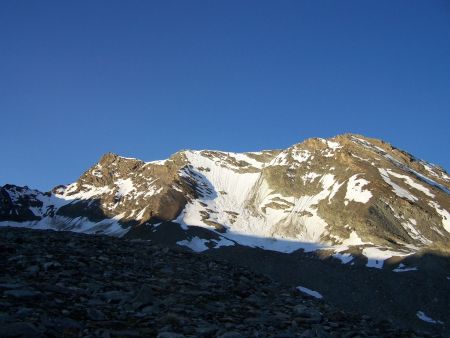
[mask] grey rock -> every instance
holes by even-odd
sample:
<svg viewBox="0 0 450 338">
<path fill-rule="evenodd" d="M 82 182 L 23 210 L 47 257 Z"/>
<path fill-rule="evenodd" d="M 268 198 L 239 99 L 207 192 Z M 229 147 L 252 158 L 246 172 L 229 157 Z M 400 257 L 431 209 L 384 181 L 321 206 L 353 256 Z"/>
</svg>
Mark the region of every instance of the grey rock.
<svg viewBox="0 0 450 338">
<path fill-rule="evenodd" d="M 83 328 L 83 324 L 71 318 L 63 317 L 45 317 L 41 319 L 41 322 L 44 326 L 52 328 L 59 330 L 63 330 L 67 329 L 72 330 L 80 330 Z"/>
<path fill-rule="evenodd" d="M 101 298 L 108 302 L 119 302 L 124 300 L 128 298 L 128 295 L 127 295 L 120 291 L 107 291 L 109 292 L 104 292 L 100 294 L 99 294 Z"/>
<path fill-rule="evenodd" d="M 319 325 L 313 325 L 313 326 L 311 330 L 313 337 L 322 338 L 331 338 L 331 336 L 328 332 L 324 330 L 323 326 Z"/>
<path fill-rule="evenodd" d="M 184 338 L 186 337 L 182 334 L 180 334 L 173 332 L 169 332 L 165 331 L 167 332 L 162 332 L 158 333 L 157 338 Z"/>
<path fill-rule="evenodd" d="M 94 321 L 101 321 L 106 320 L 106 318 L 105 314 L 101 311 L 97 309 L 91 308 L 90 307 L 87 311 L 87 314 L 88 318 Z"/>
<path fill-rule="evenodd" d="M 47 271 L 50 269 L 55 268 L 61 267 L 61 264 L 57 262 L 53 262 L 53 261 L 51 262 L 45 262 L 43 265 L 44 270 Z"/>
<path fill-rule="evenodd" d="M 33 298 L 37 297 L 41 295 L 41 293 L 36 291 L 25 289 L 15 289 L 13 290 L 8 290 L 3 292 L 3 295 L 6 296 L 11 296 L 17 298 Z"/>
<path fill-rule="evenodd" d="M 34 311 L 33 309 L 29 308 L 19 308 L 15 314 L 15 316 L 21 317 L 25 317 L 33 313 Z"/>
<path fill-rule="evenodd" d="M 108 332 L 110 333 L 109 334 L 114 337 L 141 337 L 142 335 L 136 330 L 112 330 Z"/>
<path fill-rule="evenodd" d="M 0 335 L 3 337 L 38 337 L 42 336 L 35 326 L 30 323 L 24 322 L 14 322 L 16 323 L 2 324 Z"/>
<path fill-rule="evenodd" d="M 131 242 L 127 240 L 62 232 L 52 232 L 21 229 L 4 229 L 0 227 L 0 248 L 5 245 L 4 238 L 5 233 L 26 235 L 27 245 L 20 245 L 13 252 L 15 256 L 26 250 L 25 258 L 34 264 L 40 259 L 48 259 L 47 254 L 57 258 L 62 267 L 48 269 L 37 278 L 24 277 L 26 270 L 21 262 L 7 262 L 11 254 L 7 250 L 0 258 L 0 264 L 6 273 L 0 278 L 2 283 L 0 302 L 0 332 L 7 323 L 10 338 L 19 331 L 19 336 L 43 336 L 104 337 L 157 337 L 179 337 L 226 338 L 249 337 L 298 337 L 303 333 L 305 337 L 341 337 L 349 332 L 356 332 L 359 336 L 396 337 L 415 336 L 409 332 L 394 328 L 392 323 L 386 322 L 382 325 L 368 318 L 363 319 L 327 305 L 324 301 L 306 300 L 299 294 L 247 269 L 214 260 L 209 257 L 166 248 L 166 254 L 162 254 L 162 248 L 153 246 L 147 242 Z M 102 255 L 110 257 L 107 264 L 99 264 L 94 260 Z M 173 267 L 174 274 L 162 274 L 159 270 L 169 265 Z M 113 271 L 114 278 L 104 278 L 105 271 Z M 40 293 L 38 298 L 28 297 L 30 291 Z M 37 323 L 34 327 L 24 326 L 24 322 Z M 26 286 L 7 285 L 26 282 Z M 63 254 L 69 249 L 70 255 Z"/>
<path fill-rule="evenodd" d="M 28 273 L 26 274 L 32 275 L 36 275 L 40 270 L 39 266 L 37 265 L 32 265 L 30 266 L 29 266 L 24 270 Z"/>
<path fill-rule="evenodd" d="M 16 289 L 21 288 L 25 285 L 22 283 L 1 283 L 0 286 L 1 289 Z"/>
<path fill-rule="evenodd" d="M 238 332 L 234 331 L 229 331 L 231 332 L 227 332 L 219 336 L 219 338 L 245 338 L 245 336 Z"/>
<path fill-rule="evenodd" d="M 152 288 L 148 285 L 142 285 L 139 291 L 135 297 L 131 300 L 132 306 L 134 310 L 154 302 L 155 298 Z"/>
<path fill-rule="evenodd" d="M 322 316 L 320 312 L 313 308 L 311 308 L 301 304 L 298 305 L 297 305 L 293 308 L 293 312 L 295 316 L 305 318 L 322 318 Z"/>
<path fill-rule="evenodd" d="M 218 331 L 219 327 L 216 325 L 208 325 L 204 326 L 201 326 L 196 328 L 196 330 L 195 330 L 198 335 L 206 336 L 208 337 L 213 335 Z"/>
</svg>

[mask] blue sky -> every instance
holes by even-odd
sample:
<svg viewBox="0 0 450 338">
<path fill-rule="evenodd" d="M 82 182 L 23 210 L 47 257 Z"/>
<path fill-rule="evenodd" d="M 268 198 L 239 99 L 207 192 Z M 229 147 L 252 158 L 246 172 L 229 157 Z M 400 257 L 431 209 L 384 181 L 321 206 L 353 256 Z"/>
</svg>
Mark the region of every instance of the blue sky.
<svg viewBox="0 0 450 338">
<path fill-rule="evenodd" d="M 238 1 L 0 1 L 0 106 L 2 145 L 0 152 L 0 184 L 11 183 L 47 190 L 56 185 L 73 182 L 105 153 L 111 151 L 125 156 L 151 160 L 162 159 L 181 149 L 216 149 L 232 151 L 245 151 L 286 147 L 310 137 L 328 137 L 347 132 L 353 132 L 383 139 L 420 157 L 450 169 L 450 3 L 446 1 Z"/>
</svg>

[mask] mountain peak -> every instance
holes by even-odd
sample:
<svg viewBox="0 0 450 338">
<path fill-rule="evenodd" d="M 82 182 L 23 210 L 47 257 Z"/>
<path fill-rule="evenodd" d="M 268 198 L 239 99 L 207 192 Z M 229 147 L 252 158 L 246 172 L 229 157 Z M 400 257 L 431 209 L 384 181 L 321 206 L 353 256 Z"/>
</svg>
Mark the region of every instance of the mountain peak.
<svg viewBox="0 0 450 338">
<path fill-rule="evenodd" d="M 165 161 L 144 162 L 140 160 L 107 153 L 75 182 L 65 187 L 60 187 L 48 195 L 10 188 L 3 189 L 4 205 L 3 220 L 8 223 L 13 204 L 15 213 L 24 213 L 24 221 L 33 221 L 30 226 L 51 224 L 55 227 L 71 230 L 80 228 L 80 221 L 85 232 L 99 232 L 121 235 L 136 231 L 136 226 L 158 222 L 176 222 L 183 227 L 198 226 L 220 234 L 227 241 L 246 243 L 237 233 L 260 238 L 258 246 L 288 252 L 304 248 L 326 249 L 336 257 L 352 257 L 359 255 L 366 257 L 369 265 L 374 256 L 386 257 L 407 255 L 429 245 L 443 245 L 450 240 L 450 178 L 447 173 L 398 149 L 383 141 L 354 134 L 343 134 L 328 139 L 311 138 L 283 150 L 240 153 L 208 150 L 185 150 L 177 152 Z M 273 239 L 285 239 L 292 242 L 287 245 Z"/>
</svg>

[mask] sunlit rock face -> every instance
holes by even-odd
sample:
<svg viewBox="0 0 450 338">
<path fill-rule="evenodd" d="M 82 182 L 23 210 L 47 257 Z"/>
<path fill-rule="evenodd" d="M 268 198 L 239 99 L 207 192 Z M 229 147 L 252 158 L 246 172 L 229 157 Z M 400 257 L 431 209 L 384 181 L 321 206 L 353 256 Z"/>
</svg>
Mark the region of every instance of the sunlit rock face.
<svg viewBox="0 0 450 338">
<path fill-rule="evenodd" d="M 0 188 L 0 224 L 38 228 L 49 228 L 90 233 L 102 233 L 120 236 L 141 234 L 143 227 L 155 228 L 171 221 L 187 231 L 190 226 L 198 226 L 210 231 L 210 235 L 201 237 L 189 235 L 178 243 L 199 252 L 223 245 L 239 244 L 286 252 L 298 250 L 322 250 L 348 264 L 356 254 L 367 257 L 369 266 L 379 267 L 387 259 L 393 256 L 405 256 L 425 248 L 446 251 L 450 242 L 450 177 L 442 168 L 425 162 L 380 140 L 349 134 L 328 139 L 309 139 L 286 149 L 243 153 L 215 151 L 181 151 L 164 161 L 146 162 L 109 153 L 81 176 L 79 180 L 67 186 L 57 186 L 52 192 L 44 193 L 24 187 L 6 185 Z"/>
</svg>

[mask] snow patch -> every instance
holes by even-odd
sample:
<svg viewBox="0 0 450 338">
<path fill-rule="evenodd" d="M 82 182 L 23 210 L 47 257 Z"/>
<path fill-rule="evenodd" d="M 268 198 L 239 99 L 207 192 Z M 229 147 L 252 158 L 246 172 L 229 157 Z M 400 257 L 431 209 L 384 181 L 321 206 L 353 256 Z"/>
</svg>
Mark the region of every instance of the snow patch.
<svg viewBox="0 0 450 338">
<path fill-rule="evenodd" d="M 352 261 L 354 257 L 350 254 L 348 253 L 336 253 L 332 256 L 340 260 L 342 264 L 346 264 Z"/>
<path fill-rule="evenodd" d="M 224 237 L 221 237 L 220 240 L 216 240 L 214 239 L 210 241 L 216 243 L 215 248 L 230 246 L 233 246 L 237 244 L 235 242 L 228 239 Z"/>
<path fill-rule="evenodd" d="M 359 236 L 356 232 L 357 231 L 352 231 L 350 234 L 348 239 L 345 239 L 342 243 L 343 245 L 352 246 L 356 246 L 361 245 L 368 244 L 368 242 L 364 242 Z"/>
<path fill-rule="evenodd" d="M 388 170 L 382 168 L 378 168 L 380 174 L 384 181 L 392 187 L 395 194 L 400 197 L 405 198 L 413 202 L 417 201 L 418 199 L 417 197 L 412 194 L 407 190 L 401 187 L 392 181 L 389 176 Z"/>
<path fill-rule="evenodd" d="M 436 212 L 442 216 L 442 224 L 445 230 L 450 233 L 450 213 L 446 210 L 440 207 L 440 205 L 434 201 L 430 201 L 429 204 L 432 207 L 436 210 Z"/>
<path fill-rule="evenodd" d="M 181 246 L 185 246 L 189 248 L 195 252 L 202 252 L 209 249 L 207 245 L 205 244 L 209 242 L 209 241 L 198 237 L 194 237 L 189 240 L 178 241 L 177 244 Z"/>
<path fill-rule="evenodd" d="M 431 193 L 429 189 L 418 183 L 414 181 L 411 177 L 397 173 L 389 169 L 387 169 L 387 171 L 390 175 L 401 179 L 407 184 L 413 188 L 422 192 L 428 196 L 434 199 L 435 195 Z"/>
<path fill-rule="evenodd" d="M 303 293 L 307 294 L 317 299 L 321 299 L 324 297 L 318 292 L 305 287 L 299 286 L 297 286 L 296 289 Z"/>
<path fill-rule="evenodd" d="M 432 318 L 427 315 L 422 311 L 417 311 L 416 316 L 421 320 L 427 322 L 431 324 L 445 324 L 441 321 L 432 319 Z"/>
<path fill-rule="evenodd" d="M 410 220 L 405 222 L 401 222 L 402 227 L 407 231 L 410 237 L 416 240 L 420 241 L 425 244 L 431 244 L 432 242 L 422 235 L 419 230 L 415 227 L 417 223 L 414 219 L 410 219 Z"/>
<path fill-rule="evenodd" d="M 354 175 L 348 180 L 346 196 L 345 197 L 346 200 L 353 201 L 361 203 L 367 203 L 373 195 L 369 190 L 364 190 L 363 187 L 370 183 L 370 182 L 362 178 L 358 178 L 358 174 Z"/>
<path fill-rule="evenodd" d="M 342 148 L 342 147 L 339 142 L 336 142 L 327 140 L 327 145 L 330 149 L 335 150 Z"/>
<path fill-rule="evenodd" d="M 122 197 L 128 195 L 128 194 L 136 189 L 133 184 L 133 181 L 129 178 L 125 179 L 120 179 L 116 181 L 115 182 L 115 183 L 118 188 L 118 190 L 116 194 L 117 197 Z"/>
<path fill-rule="evenodd" d="M 318 177 L 321 175 L 313 172 L 309 172 L 301 177 L 304 183 L 311 183 Z"/>
<path fill-rule="evenodd" d="M 384 248 L 376 247 L 369 247 L 363 249 L 362 254 L 367 257 L 368 261 L 366 265 L 368 267 L 377 268 L 381 269 L 382 267 L 383 269 L 384 261 L 394 256 L 398 256 L 402 257 L 405 256 L 410 255 L 410 253 L 398 252 L 389 250 Z"/>
<path fill-rule="evenodd" d="M 416 267 L 409 267 L 409 268 L 407 267 L 402 263 L 395 269 L 391 271 L 396 272 L 405 272 L 412 271 L 416 271 L 419 269 Z"/>
</svg>

